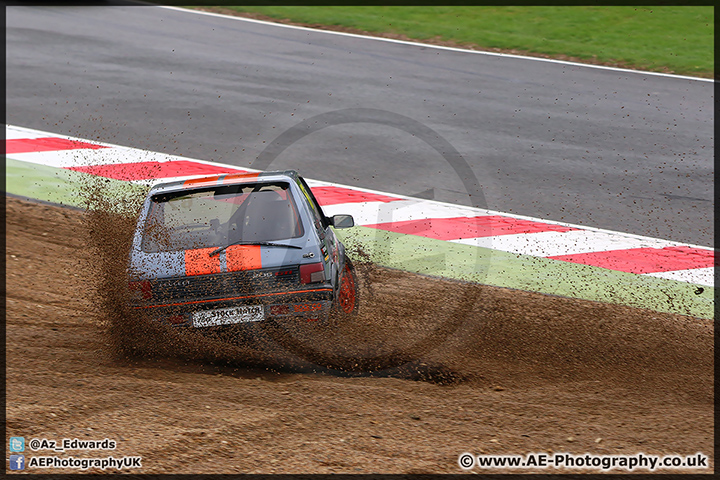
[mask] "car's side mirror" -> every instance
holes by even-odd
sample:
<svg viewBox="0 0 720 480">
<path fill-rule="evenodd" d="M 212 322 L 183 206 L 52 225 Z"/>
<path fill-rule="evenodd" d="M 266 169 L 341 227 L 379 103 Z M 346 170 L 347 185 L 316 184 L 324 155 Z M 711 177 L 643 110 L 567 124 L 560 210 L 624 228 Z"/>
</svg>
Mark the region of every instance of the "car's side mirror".
<svg viewBox="0 0 720 480">
<path fill-rule="evenodd" d="M 330 218 L 330 224 L 336 228 L 349 228 L 354 226 L 354 221 L 353 216 L 349 215 L 338 214 Z"/>
</svg>

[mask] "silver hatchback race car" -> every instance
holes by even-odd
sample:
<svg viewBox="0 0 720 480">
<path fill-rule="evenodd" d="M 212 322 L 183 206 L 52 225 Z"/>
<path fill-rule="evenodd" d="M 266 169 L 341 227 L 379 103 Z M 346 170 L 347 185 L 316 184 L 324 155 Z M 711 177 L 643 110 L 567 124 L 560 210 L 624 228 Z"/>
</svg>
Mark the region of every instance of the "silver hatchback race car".
<svg viewBox="0 0 720 480">
<path fill-rule="evenodd" d="M 244 174 L 230 174 L 159 184 L 151 189 L 142 207 L 133 240 L 129 262 L 131 308 L 149 314 L 150 318 L 179 326 L 201 328 L 293 317 L 312 321 L 326 320 L 332 311 L 354 314 L 358 307 L 357 281 L 353 267 L 332 228 L 348 228 L 355 224 L 350 214 L 326 217 L 305 180 L 293 170 Z"/>
</svg>

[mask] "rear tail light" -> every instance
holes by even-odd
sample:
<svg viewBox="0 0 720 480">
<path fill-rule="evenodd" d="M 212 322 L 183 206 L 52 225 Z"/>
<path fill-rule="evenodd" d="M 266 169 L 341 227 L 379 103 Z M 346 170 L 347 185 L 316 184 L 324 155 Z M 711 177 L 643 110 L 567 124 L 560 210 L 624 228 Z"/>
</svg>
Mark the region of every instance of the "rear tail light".
<svg viewBox="0 0 720 480">
<path fill-rule="evenodd" d="M 187 320 L 186 316 L 182 315 L 173 315 L 168 318 L 168 319 L 171 324 L 176 325 L 183 324 L 187 322 Z"/>
<path fill-rule="evenodd" d="M 140 281 L 129 281 L 129 290 L 136 298 L 144 300 L 148 300 L 152 298 L 152 288 L 151 284 L 149 280 L 144 280 Z"/>
<path fill-rule="evenodd" d="M 324 267 L 323 263 L 313 263 L 309 264 L 300 265 L 300 277 L 301 283 L 305 284 L 310 283 L 323 282 L 325 279 Z"/>
</svg>

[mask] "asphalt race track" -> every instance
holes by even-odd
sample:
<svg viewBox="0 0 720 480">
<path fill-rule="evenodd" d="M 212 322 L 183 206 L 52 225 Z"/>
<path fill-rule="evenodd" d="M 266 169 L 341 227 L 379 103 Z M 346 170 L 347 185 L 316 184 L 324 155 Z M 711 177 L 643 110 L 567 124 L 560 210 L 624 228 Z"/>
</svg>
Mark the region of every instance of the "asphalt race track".
<svg viewBox="0 0 720 480">
<path fill-rule="evenodd" d="M 11 124 L 202 159 L 247 166 L 282 132 L 318 115 L 350 108 L 380 109 L 420 122 L 448 141 L 470 165 L 484 195 L 469 199 L 464 182 L 436 151 L 404 130 L 371 123 L 334 124 L 307 136 L 284 151 L 270 167 L 295 167 L 307 177 L 462 204 L 475 203 L 496 210 L 708 246 L 713 244 L 713 82 L 457 52 L 271 26 L 152 7 L 12 7 L 7 9 L 7 121 Z"/>
</svg>

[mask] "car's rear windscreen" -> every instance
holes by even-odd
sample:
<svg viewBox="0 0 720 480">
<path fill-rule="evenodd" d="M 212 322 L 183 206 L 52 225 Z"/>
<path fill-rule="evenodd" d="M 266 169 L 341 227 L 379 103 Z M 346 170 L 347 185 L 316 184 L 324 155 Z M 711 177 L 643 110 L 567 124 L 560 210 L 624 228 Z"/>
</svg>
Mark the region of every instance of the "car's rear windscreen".
<svg viewBox="0 0 720 480">
<path fill-rule="evenodd" d="M 271 242 L 303 236 L 303 229 L 297 207 L 287 183 L 269 183 L 220 186 L 195 190 L 158 194 L 151 198 L 152 203 L 143 229 L 142 250 L 148 252 L 172 251 L 225 246 L 240 242 Z"/>
</svg>

